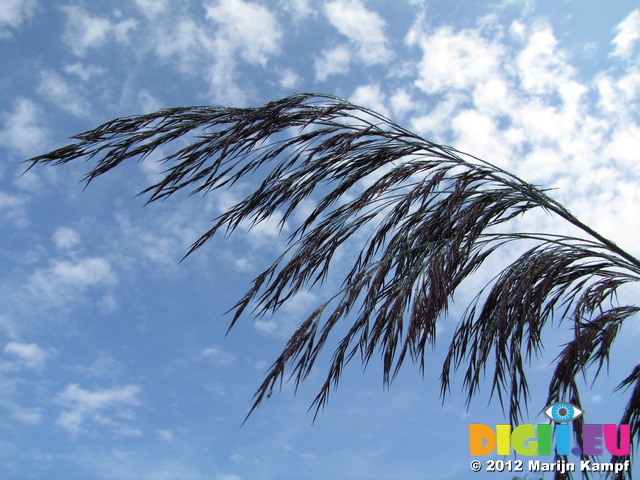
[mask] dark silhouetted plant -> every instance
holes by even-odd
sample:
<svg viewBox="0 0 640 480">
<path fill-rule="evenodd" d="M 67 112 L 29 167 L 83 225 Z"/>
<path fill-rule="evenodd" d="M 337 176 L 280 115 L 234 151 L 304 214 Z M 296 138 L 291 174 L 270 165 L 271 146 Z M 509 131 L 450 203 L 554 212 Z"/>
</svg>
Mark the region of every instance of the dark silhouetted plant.
<svg viewBox="0 0 640 480">
<path fill-rule="evenodd" d="M 345 276 L 341 289 L 300 323 L 256 393 L 252 412 L 289 373 L 297 385 L 307 378 L 335 325 L 346 322 L 346 333 L 336 346 L 325 380 L 311 407 L 324 408 L 331 389 L 338 384 L 344 366 L 359 352 L 364 365 L 380 353 L 385 385 L 390 383 L 407 357 L 425 368 L 425 349 L 436 341 L 436 321 L 446 315 L 456 289 L 497 250 L 518 241 L 528 248 L 486 285 L 469 305 L 456 328 L 441 374 L 441 394 L 447 394 L 454 370 L 463 369 L 468 403 L 477 391 L 487 367 L 492 371 L 491 390 L 508 411 L 511 424 L 518 423 L 529 394 L 524 366 L 542 351 L 541 330 L 555 318 L 572 322 L 573 336 L 560 353 L 549 386 L 547 404 L 564 401 L 581 404 L 576 377 L 588 372 L 595 379 L 608 361 L 611 346 L 624 321 L 640 310 L 636 305 L 619 305 L 615 294 L 622 285 L 640 280 L 640 261 L 578 220 L 563 206 L 540 189 L 489 163 L 424 139 L 375 112 L 328 95 L 298 94 L 255 108 L 199 107 L 172 108 L 144 115 L 116 119 L 75 137 L 78 142 L 29 160 L 30 164 L 63 164 L 82 157 L 96 162 L 86 176 L 87 183 L 129 159 L 143 159 L 158 148 L 188 134 L 195 135 L 191 143 L 160 160 L 166 168 L 160 181 L 142 191 L 152 203 L 183 189 L 204 193 L 230 186 L 252 173 L 266 172 L 252 193 L 215 219 L 213 227 L 191 246 L 188 256 L 220 231 L 230 233 L 245 223 L 252 227 L 279 211 L 281 227 L 294 220 L 292 212 L 314 193 L 322 195 L 307 218 L 298 223 L 288 239 L 286 250 L 272 265 L 255 278 L 249 291 L 235 304 L 231 327 L 249 306 L 258 317 L 275 311 L 298 292 L 326 279 L 336 250 L 359 231 L 369 233 Z M 533 209 L 541 209 L 575 226 L 585 237 L 511 231 L 503 224 Z M 619 423 L 630 424 L 634 440 L 640 430 L 640 364 L 617 387 L 630 389 L 629 401 Z"/>
</svg>

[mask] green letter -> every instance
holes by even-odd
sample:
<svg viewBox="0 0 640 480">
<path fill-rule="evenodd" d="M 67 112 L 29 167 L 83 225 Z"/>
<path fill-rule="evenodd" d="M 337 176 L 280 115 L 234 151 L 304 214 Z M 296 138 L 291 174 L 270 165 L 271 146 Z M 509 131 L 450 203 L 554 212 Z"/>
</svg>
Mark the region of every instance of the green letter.
<svg viewBox="0 0 640 480">
<path fill-rule="evenodd" d="M 511 434 L 511 445 L 516 452 L 525 456 L 534 456 L 538 454 L 537 441 L 535 441 L 535 432 L 534 425 L 530 424 L 524 424 L 516 427 Z M 529 446 L 526 446 L 527 442 Z"/>
</svg>

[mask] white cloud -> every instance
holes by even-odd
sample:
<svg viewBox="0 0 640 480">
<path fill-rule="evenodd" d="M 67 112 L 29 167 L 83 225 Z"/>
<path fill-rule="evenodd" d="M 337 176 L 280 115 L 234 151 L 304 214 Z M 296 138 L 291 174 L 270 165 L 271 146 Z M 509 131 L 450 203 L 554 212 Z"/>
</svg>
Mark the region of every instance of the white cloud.
<svg viewBox="0 0 640 480">
<path fill-rule="evenodd" d="M 476 85 L 473 96 L 474 105 L 480 110 L 497 116 L 508 114 L 508 112 L 512 112 L 515 107 L 516 97 L 508 82 L 503 78 L 490 78 Z"/>
<path fill-rule="evenodd" d="M 215 103 L 241 105 L 246 104 L 249 95 L 236 79 L 237 64 L 242 60 L 252 65 L 265 67 L 270 58 L 280 52 L 281 44 L 281 29 L 274 15 L 265 7 L 256 3 L 239 0 L 220 0 L 205 5 L 205 18 L 214 25 L 203 25 L 192 18 L 184 17 L 173 19 L 156 30 L 153 48 L 161 58 L 176 60 L 182 73 L 204 78 L 210 86 L 210 96 Z"/>
<path fill-rule="evenodd" d="M 205 77 L 210 87 L 210 94 L 212 101 L 218 104 L 223 104 L 235 106 L 245 106 L 248 102 L 248 93 L 239 83 L 236 76 L 236 62 L 232 57 L 225 55 L 217 57 L 212 66 L 207 71 Z"/>
<path fill-rule="evenodd" d="M 416 103 L 409 93 L 404 89 L 402 88 L 397 90 L 390 98 L 391 107 L 394 114 L 400 116 L 404 115 L 410 111 L 417 109 Z"/>
<path fill-rule="evenodd" d="M 479 83 L 500 77 L 500 71 L 505 52 L 503 45 L 490 42 L 481 36 L 480 32 L 476 30 L 464 30 L 455 32 L 452 27 L 446 26 L 437 29 L 432 33 L 423 33 L 418 26 L 414 26 L 407 37 L 407 44 L 419 46 L 424 55 L 418 65 L 418 78 L 415 83 L 417 87 L 429 94 L 440 93 L 450 89 L 471 90 Z"/>
<path fill-rule="evenodd" d="M 10 36 L 10 29 L 16 29 L 20 28 L 22 24 L 30 19 L 33 15 L 38 4 L 37 0 L 3 0 L 0 4 L 0 38 Z"/>
<path fill-rule="evenodd" d="M 17 358 L 18 362 L 29 368 L 36 370 L 41 370 L 45 365 L 47 360 L 51 354 L 34 343 L 27 344 L 18 342 L 11 342 L 6 344 L 3 350 L 5 354 L 11 355 Z"/>
<path fill-rule="evenodd" d="M 132 19 L 125 19 L 125 20 L 112 24 L 112 32 L 114 37 L 118 43 L 127 44 L 131 41 L 130 37 L 130 33 L 138 27 L 138 23 Z"/>
<path fill-rule="evenodd" d="M 412 127 L 428 138 L 453 145 L 507 169 L 527 180 L 558 188 L 553 195 L 578 214 L 582 219 L 607 235 L 618 236 L 612 218 L 624 218 L 626 214 L 615 205 L 637 205 L 636 194 L 623 187 L 625 177 L 638 177 L 637 158 L 639 131 L 634 107 L 640 95 L 640 70 L 631 64 L 623 72 L 608 71 L 595 76 L 595 81 L 591 84 L 582 81 L 559 44 L 549 24 L 539 20 L 528 23 L 516 22 L 511 25 L 510 38 L 504 38 L 502 29 L 492 27 L 490 19 L 477 29 L 455 29 L 446 26 L 423 32 L 418 21 L 407 37 L 407 44 L 419 46 L 422 52 L 415 85 L 426 93 L 441 95 L 433 111 L 411 119 Z M 593 191 L 602 191 L 603 182 L 615 186 L 621 197 L 615 203 L 594 195 Z M 624 221 L 624 228 L 630 238 L 638 222 Z M 611 162 L 618 167 L 609 175 L 604 175 Z M 593 102 L 592 92 L 599 93 L 598 103 Z M 594 201 L 598 203 L 597 208 L 587 206 Z"/>
<path fill-rule="evenodd" d="M 213 42 L 214 64 L 208 69 L 206 77 L 210 85 L 210 93 L 215 102 L 227 104 L 244 105 L 247 101 L 247 94 L 238 84 L 235 73 L 238 57 L 251 64 L 265 67 L 270 57 L 279 53 L 281 45 L 281 29 L 276 20 L 275 16 L 265 7 L 256 3 L 239 0 L 220 0 L 215 3 L 206 6 L 206 18 L 216 24 L 216 34 Z"/>
<path fill-rule="evenodd" d="M 330 76 L 338 74 L 344 74 L 348 71 L 351 60 L 351 55 L 349 49 L 344 45 L 340 45 L 328 50 L 324 50 L 319 58 L 316 58 L 314 63 L 315 77 L 316 81 L 326 81 Z"/>
<path fill-rule="evenodd" d="M 141 107 L 142 113 L 149 113 L 154 112 L 160 110 L 163 106 L 162 102 L 155 97 L 147 90 L 143 90 L 138 93 L 137 100 L 139 106 Z M 143 162 L 145 166 L 151 162 Z"/>
<path fill-rule="evenodd" d="M 27 203 L 27 198 L 22 195 L 16 195 L 7 193 L 0 191 L 0 213 L 3 219 L 10 222 L 15 225 L 23 228 L 29 224 L 25 207 Z"/>
<path fill-rule="evenodd" d="M 13 406 L 11 409 L 12 418 L 22 423 L 29 425 L 36 425 L 41 422 L 42 416 L 42 408 L 38 407 L 34 408 L 29 408 L 17 406 Z"/>
<path fill-rule="evenodd" d="M 558 43 L 550 26 L 543 22 L 539 22 L 532 27 L 532 31 L 528 38 L 527 45 L 519 54 L 517 60 L 519 78 L 525 91 L 532 94 L 553 94 L 558 93 L 566 104 L 579 102 L 582 94 L 586 93 L 586 88 L 574 81 L 575 71 L 568 63 L 564 53 L 556 47 Z"/>
<path fill-rule="evenodd" d="M 129 40 L 129 33 L 137 27 L 137 23 L 131 19 L 126 19 L 116 23 L 107 18 L 95 16 L 90 14 L 83 8 L 79 6 L 66 6 L 62 8 L 67 13 L 67 21 L 63 37 L 63 41 L 69 46 L 74 54 L 81 57 L 85 56 L 88 50 L 102 47 L 113 37 L 117 41 L 121 43 L 127 43 Z"/>
<path fill-rule="evenodd" d="M 265 7 L 256 3 L 248 2 L 241 0 L 220 0 L 214 4 L 206 6 L 206 18 L 217 23 L 216 36 L 216 41 L 218 45 L 218 55 L 224 54 L 231 55 L 237 53 L 248 62 L 252 64 L 258 64 L 264 66 L 270 57 L 280 51 L 281 35 L 281 29 L 272 13 Z"/>
<path fill-rule="evenodd" d="M 79 364 L 72 367 L 74 371 L 76 371 L 88 378 L 98 378 L 102 379 L 115 377 L 119 375 L 124 371 L 123 367 L 119 361 L 112 357 L 101 354 L 89 365 L 83 364 Z"/>
<path fill-rule="evenodd" d="M 218 346 L 213 346 L 202 351 L 202 356 L 211 359 L 216 365 L 229 365 L 237 359 L 234 355 L 230 354 L 220 347 Z"/>
<path fill-rule="evenodd" d="M 612 55 L 615 56 L 627 58 L 631 58 L 633 54 L 635 46 L 640 38 L 640 8 L 630 13 L 616 28 L 617 34 L 611 43 L 615 46 Z"/>
<path fill-rule="evenodd" d="M 454 113 L 458 108 L 467 98 L 465 94 L 456 91 L 452 92 L 447 92 L 429 113 L 412 118 L 411 122 L 411 127 L 421 134 L 430 139 L 440 142 L 450 141 L 446 136 L 451 127 L 451 120 L 454 116 Z"/>
<path fill-rule="evenodd" d="M 214 45 L 213 38 L 210 37 L 206 29 L 200 27 L 193 19 L 187 18 L 180 18 L 175 20 L 171 23 L 169 31 L 162 30 L 157 32 L 157 37 L 153 44 L 156 54 L 163 59 L 176 59 L 181 72 L 195 76 L 198 72 L 198 66 L 201 60 L 206 59 L 210 59 L 214 51 Z"/>
<path fill-rule="evenodd" d="M 76 62 L 76 63 L 65 66 L 64 69 L 65 72 L 70 74 L 75 75 L 85 82 L 87 82 L 93 78 L 101 76 L 106 72 L 105 68 L 92 65 L 87 65 L 80 62 Z"/>
<path fill-rule="evenodd" d="M 306 462 L 311 464 L 315 464 L 315 462 L 317 459 L 318 458 L 317 455 L 309 453 L 302 453 L 300 456 L 301 459 Z"/>
<path fill-rule="evenodd" d="M 284 69 L 279 72 L 280 74 L 280 84 L 282 88 L 289 89 L 293 89 L 299 84 L 301 80 L 300 76 L 295 73 L 292 69 Z"/>
<path fill-rule="evenodd" d="M 385 96 L 381 89 L 379 84 L 370 84 L 368 85 L 364 85 L 357 87 L 355 91 L 349 99 L 352 103 L 366 107 L 371 109 L 386 116 L 391 115 L 385 105 Z"/>
<path fill-rule="evenodd" d="M 36 271 L 27 281 L 26 288 L 36 299 L 44 301 L 54 306 L 62 307 L 67 303 L 74 300 L 87 289 L 91 287 L 99 287 L 112 286 L 117 283 L 116 276 L 109 261 L 101 257 L 87 257 L 78 259 L 68 260 L 55 259 L 48 268 Z"/>
<path fill-rule="evenodd" d="M 629 109 L 629 105 L 637 101 L 640 96 L 640 69 L 636 67 L 632 67 L 625 71 L 623 75 L 617 76 L 607 73 L 602 73 L 596 76 L 595 81 L 599 96 L 599 108 L 603 110 L 609 117 L 613 117 L 622 123 L 633 121 L 630 116 L 634 112 Z"/>
<path fill-rule="evenodd" d="M 636 178 L 640 175 L 640 126 L 636 125 L 620 125 L 613 133 L 611 140 L 606 149 L 606 154 L 617 163 L 618 166 L 633 173 Z"/>
<path fill-rule="evenodd" d="M 174 435 L 172 431 L 167 429 L 161 429 L 156 432 L 158 436 L 159 439 L 164 441 L 169 442 L 173 441 L 174 437 Z"/>
<path fill-rule="evenodd" d="M 62 109 L 78 117 L 88 117 L 91 115 L 88 102 L 79 94 L 79 85 L 72 86 L 59 75 L 51 71 L 42 71 L 40 77 L 40 83 L 38 87 L 38 93 L 47 100 L 55 104 Z"/>
<path fill-rule="evenodd" d="M 309 291 L 301 290 L 288 299 L 276 313 L 268 320 L 261 318 L 253 324 L 256 330 L 282 338 L 286 338 L 291 336 L 299 325 L 301 319 L 306 318 L 319 303 L 318 295 Z"/>
<path fill-rule="evenodd" d="M 233 474 L 217 474 L 215 480 L 242 480 L 240 476 Z"/>
<path fill-rule="evenodd" d="M 504 164 L 504 159 L 508 159 L 512 152 L 508 143 L 504 142 L 502 134 L 493 118 L 476 110 L 464 110 L 454 116 L 451 123 L 456 140 L 456 148 L 466 152 L 472 152 L 476 156 L 489 159 L 494 164 Z"/>
<path fill-rule="evenodd" d="M 18 339 L 17 326 L 14 322 L 4 315 L 0 314 L 0 330 L 7 336 L 12 339 Z"/>
<path fill-rule="evenodd" d="M 511 6 L 520 7 L 523 16 L 527 16 L 534 11 L 535 7 L 535 0 L 500 0 L 491 3 L 491 6 L 496 9 L 504 9 Z"/>
<path fill-rule="evenodd" d="M 358 58 L 367 64 L 385 63 L 390 58 L 391 54 L 387 47 L 387 40 L 384 32 L 385 22 L 378 14 L 370 11 L 358 0 L 335 0 L 326 4 L 326 13 L 329 20 L 334 27 L 353 42 L 358 50 Z"/>
<path fill-rule="evenodd" d="M 513 162 L 513 153 L 523 150 L 525 144 L 534 145 L 538 148 L 557 147 L 561 141 L 567 147 L 568 139 L 579 135 L 584 122 L 586 86 L 577 81 L 574 69 L 568 64 L 566 56 L 557 46 L 557 40 L 548 24 L 538 21 L 529 26 L 519 23 L 516 29 L 512 23 L 512 31 L 517 30 L 519 43 L 508 47 L 501 35 L 487 36 L 481 28 L 455 31 L 450 27 L 442 27 L 431 33 L 424 33 L 416 26 L 407 38 L 408 44 L 418 44 L 424 53 L 419 65 L 417 86 L 427 93 L 444 93 L 444 99 L 430 114 L 414 119 L 413 124 L 420 132 L 434 132 L 438 138 L 453 133 L 451 141 L 457 147 L 504 166 L 506 162 Z"/>
<path fill-rule="evenodd" d="M 260 331 L 267 333 L 271 333 L 275 332 L 278 328 L 278 323 L 276 322 L 277 321 L 260 319 L 260 320 L 255 323 L 255 328 Z"/>
<path fill-rule="evenodd" d="M 144 223 L 133 221 L 128 215 L 119 213 L 115 216 L 123 233 L 125 246 L 118 246 L 123 255 L 120 261 L 130 265 L 138 261 L 143 260 L 154 266 L 161 266 L 163 271 L 175 273 L 178 264 L 185 251 L 199 236 L 206 229 L 207 223 L 201 215 L 206 212 L 206 200 L 204 213 L 201 203 L 200 209 L 194 211 L 195 207 L 185 204 L 183 208 L 168 210 L 162 215 L 150 217 L 150 221 Z M 144 170 L 151 180 L 153 171 Z"/>
<path fill-rule="evenodd" d="M 280 4 L 284 7 L 284 9 L 290 13 L 296 23 L 308 17 L 316 14 L 316 12 L 310 5 L 310 0 L 280 0 Z"/>
<path fill-rule="evenodd" d="M 461 92 L 442 84 L 442 93 L 446 96 L 458 95 L 456 99 L 446 101 L 447 107 L 441 105 L 428 115 L 416 118 L 412 122 L 416 129 L 431 138 L 433 130 L 442 136 L 437 139 L 497 164 L 530 181 L 557 188 L 552 194 L 580 218 L 604 235 L 621 243 L 633 237 L 639 226 L 632 209 L 638 204 L 638 189 L 630 186 L 639 174 L 637 153 L 640 134 L 635 107 L 640 96 L 640 72 L 635 64 L 627 65 L 624 70 L 595 74 L 593 82 L 583 82 L 569 62 L 569 56 L 561 50 L 550 26 L 541 20 L 519 27 L 520 36 L 516 44 L 506 44 L 501 36 L 489 36 L 480 29 L 473 32 L 484 39 L 478 43 L 502 48 L 504 58 L 493 74 L 486 78 L 480 77 Z M 611 197 L 612 188 L 616 196 L 615 202 Z M 465 33 L 452 31 L 453 35 Z"/>
<path fill-rule="evenodd" d="M 139 395 L 141 388 L 136 385 L 129 385 L 91 391 L 85 390 L 76 384 L 67 385 L 66 389 L 55 396 L 54 401 L 67 409 L 58 418 L 56 424 L 74 434 L 81 432 L 84 422 L 89 421 L 105 426 L 113 427 L 120 433 L 126 436 L 139 436 L 139 430 L 132 429 L 108 416 L 107 412 L 115 410 L 112 415 L 129 420 L 133 417 L 131 410 L 123 407 L 140 405 Z"/>
<path fill-rule="evenodd" d="M 556 177 L 566 169 L 563 163 L 565 159 L 562 154 L 558 149 L 549 147 L 546 148 L 543 147 L 535 149 L 524 157 L 523 161 L 519 169 L 522 172 L 526 172 L 527 181 L 540 183 L 546 181 L 550 178 Z"/>
<path fill-rule="evenodd" d="M 108 260 L 101 258 L 85 258 L 76 262 L 68 261 L 55 261 L 52 267 L 48 271 L 56 280 L 62 283 L 77 286 L 81 288 L 103 283 L 111 284 L 115 282 L 115 277 Z"/>
<path fill-rule="evenodd" d="M 69 250 L 76 246 L 80 244 L 81 240 L 78 232 L 70 228 L 62 226 L 64 227 L 58 227 L 54 232 L 53 237 L 53 241 L 56 248 L 62 250 Z"/>
<path fill-rule="evenodd" d="M 67 14 L 67 24 L 63 39 L 76 55 L 81 56 L 85 55 L 87 49 L 92 48 L 100 47 L 107 41 L 111 27 L 111 23 L 108 19 L 91 16 L 82 8 L 78 6 L 66 6 L 65 10 Z"/>
<path fill-rule="evenodd" d="M 48 144 L 49 134 L 49 130 L 42 125 L 43 112 L 32 100 L 21 97 L 14 102 L 13 111 L 9 113 L 1 113 L 0 118 L 2 125 L 0 132 L 0 145 L 8 147 L 16 150 L 23 155 L 29 155 L 41 151 Z"/>
<path fill-rule="evenodd" d="M 136 5 L 145 16 L 153 18 L 157 16 L 162 13 L 166 12 L 168 3 L 168 0 L 135 0 Z"/>
<path fill-rule="evenodd" d="M 278 247 L 281 247 L 280 237 L 281 233 L 286 233 L 289 229 L 288 221 L 281 225 L 282 217 L 282 213 L 278 212 L 274 212 L 271 216 L 253 225 L 252 224 L 249 230 L 250 221 L 246 221 L 242 224 L 247 230 L 247 238 L 258 248 L 264 249 L 269 243 Z"/>
</svg>

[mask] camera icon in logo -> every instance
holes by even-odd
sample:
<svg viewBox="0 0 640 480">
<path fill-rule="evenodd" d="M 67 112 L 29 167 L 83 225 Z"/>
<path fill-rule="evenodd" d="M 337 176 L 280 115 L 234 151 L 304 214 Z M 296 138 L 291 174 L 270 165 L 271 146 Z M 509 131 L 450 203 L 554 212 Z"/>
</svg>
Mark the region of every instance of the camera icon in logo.
<svg viewBox="0 0 640 480">
<path fill-rule="evenodd" d="M 560 402 L 549 405 L 544 411 L 545 415 L 553 421 L 557 423 L 565 423 L 573 421 L 583 415 L 585 413 L 580 408 L 570 403 L 564 402 Z"/>
</svg>

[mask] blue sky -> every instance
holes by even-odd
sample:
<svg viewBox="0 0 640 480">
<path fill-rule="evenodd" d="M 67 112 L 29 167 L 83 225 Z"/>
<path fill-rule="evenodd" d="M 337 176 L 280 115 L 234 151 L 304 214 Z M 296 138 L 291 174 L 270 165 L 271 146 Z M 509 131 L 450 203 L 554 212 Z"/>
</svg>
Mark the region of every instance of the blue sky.
<svg viewBox="0 0 640 480">
<path fill-rule="evenodd" d="M 331 291 L 331 284 L 297 296 L 271 319 L 245 318 L 225 337 L 229 317 L 222 316 L 284 246 L 272 220 L 228 239 L 218 238 L 180 264 L 180 258 L 213 218 L 238 200 L 234 192 L 174 199 L 142 208 L 143 200 L 133 197 L 154 179 L 159 168 L 151 162 L 127 165 L 82 190 L 83 164 L 33 169 L 24 175 L 20 161 L 65 144 L 68 137 L 111 119 L 173 106 L 218 104 L 250 107 L 299 91 L 331 93 L 375 109 L 433 141 L 449 144 L 511 170 L 527 181 L 556 188 L 552 194 L 579 218 L 636 255 L 640 255 L 640 153 L 640 10 L 634 1 L 507 0 L 492 2 L 469 1 L 295 0 L 144 0 L 80 1 L 4 0 L 0 5 L 0 371 L 0 479 L 205 479 L 216 480 L 281 479 L 452 479 L 470 475 L 467 430 L 468 423 L 500 424 L 506 418 L 483 390 L 467 411 L 458 381 L 442 407 L 437 379 L 447 338 L 455 326 L 455 313 L 440 322 L 440 340 L 424 377 L 409 363 L 389 390 L 384 390 L 379 365 L 351 365 L 325 411 L 315 420 L 307 410 L 320 386 L 326 363 L 318 365 L 294 397 L 291 384 L 269 400 L 241 427 L 256 387 L 299 320 Z M 608 378 L 582 390 L 589 423 L 617 423 L 624 398 L 610 392 L 637 364 L 638 323 L 626 326 L 616 345 Z M 547 334 L 546 355 L 533 361 L 529 372 L 533 395 L 528 422 L 541 422 L 547 382 L 567 327 Z M 564 229 L 543 215 L 523 219 L 522 228 Z M 479 277 L 455 304 L 461 311 L 472 287 L 487 280 Z M 514 475 L 481 473 L 476 478 Z"/>
</svg>

